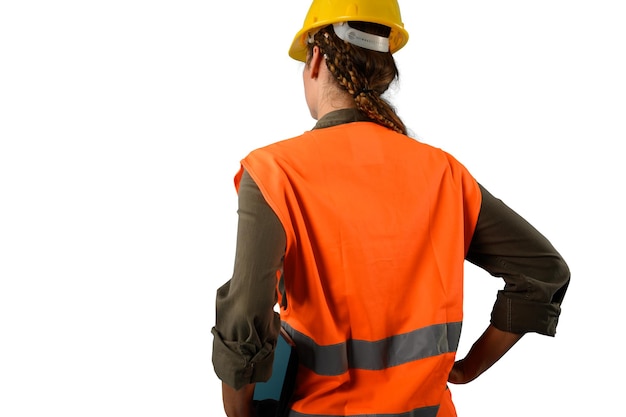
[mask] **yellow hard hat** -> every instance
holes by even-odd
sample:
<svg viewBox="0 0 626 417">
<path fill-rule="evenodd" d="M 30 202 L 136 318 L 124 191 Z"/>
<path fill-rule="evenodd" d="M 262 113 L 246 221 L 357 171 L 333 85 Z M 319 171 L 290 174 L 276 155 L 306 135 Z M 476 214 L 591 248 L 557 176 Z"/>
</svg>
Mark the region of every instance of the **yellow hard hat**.
<svg viewBox="0 0 626 417">
<path fill-rule="evenodd" d="M 397 0 L 313 0 L 305 19 L 302 29 L 297 33 L 290 47 L 289 54 L 293 59 L 305 62 L 306 58 L 308 35 L 315 33 L 316 29 L 332 24 L 351 21 L 360 21 L 381 24 L 391 28 L 391 33 L 389 37 L 389 50 L 392 54 L 402 48 L 408 42 L 408 33 L 404 28 L 401 17 L 399 6 Z"/>
</svg>

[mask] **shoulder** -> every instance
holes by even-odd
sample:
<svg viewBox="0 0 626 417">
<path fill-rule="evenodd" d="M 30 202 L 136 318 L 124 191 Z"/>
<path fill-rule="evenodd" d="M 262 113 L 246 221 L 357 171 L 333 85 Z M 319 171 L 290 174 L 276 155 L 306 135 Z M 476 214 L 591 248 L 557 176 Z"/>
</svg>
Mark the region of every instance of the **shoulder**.
<svg viewBox="0 0 626 417">
<path fill-rule="evenodd" d="M 255 149 L 249 152 L 243 160 L 252 160 L 259 159 L 263 160 L 289 156 L 294 150 L 300 146 L 304 138 L 308 136 L 311 132 L 305 132 L 303 134 L 289 138 L 280 140 Z"/>
</svg>

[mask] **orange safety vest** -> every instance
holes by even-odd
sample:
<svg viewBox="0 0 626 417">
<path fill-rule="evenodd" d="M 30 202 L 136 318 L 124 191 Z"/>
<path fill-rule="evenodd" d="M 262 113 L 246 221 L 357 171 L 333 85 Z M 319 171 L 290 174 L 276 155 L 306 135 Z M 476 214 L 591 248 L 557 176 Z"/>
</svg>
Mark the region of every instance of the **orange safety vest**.
<svg viewBox="0 0 626 417">
<path fill-rule="evenodd" d="M 446 379 L 453 364 L 461 330 L 464 260 L 476 223 L 481 202 L 478 184 L 463 166 L 448 153 L 371 122 L 355 122 L 317 130 L 255 150 L 242 161 L 242 168 L 235 178 L 237 188 L 244 168 L 248 171 L 284 227 L 287 241 L 283 269 L 287 307 L 280 310 L 283 325 L 295 341 L 300 361 L 290 417 L 377 415 L 411 417 L 456 416 Z"/>
</svg>

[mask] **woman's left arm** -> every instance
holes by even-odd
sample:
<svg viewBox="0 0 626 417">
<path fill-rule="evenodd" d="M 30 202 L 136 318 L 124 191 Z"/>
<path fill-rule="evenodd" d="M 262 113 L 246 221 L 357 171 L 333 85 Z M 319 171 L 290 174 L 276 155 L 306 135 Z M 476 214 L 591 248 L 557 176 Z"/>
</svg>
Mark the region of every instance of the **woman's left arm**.
<svg viewBox="0 0 626 417">
<path fill-rule="evenodd" d="M 285 234 L 280 222 L 265 200 L 259 189 L 248 173 L 244 171 L 239 188 L 239 197 L 237 241 L 233 277 L 217 291 L 216 304 L 216 323 L 213 329 L 213 363 L 215 372 L 222 382 L 224 408 L 229 417 L 251 417 L 253 383 L 267 380 L 271 374 L 275 348 L 280 328 L 280 316 L 273 310 L 278 300 L 277 287 L 277 271 L 281 269 L 285 248 Z"/>
<path fill-rule="evenodd" d="M 255 384 L 248 384 L 237 390 L 222 381 L 222 393 L 225 412 L 228 417 L 255 417 L 254 409 L 252 406 L 252 401 Z"/>
</svg>

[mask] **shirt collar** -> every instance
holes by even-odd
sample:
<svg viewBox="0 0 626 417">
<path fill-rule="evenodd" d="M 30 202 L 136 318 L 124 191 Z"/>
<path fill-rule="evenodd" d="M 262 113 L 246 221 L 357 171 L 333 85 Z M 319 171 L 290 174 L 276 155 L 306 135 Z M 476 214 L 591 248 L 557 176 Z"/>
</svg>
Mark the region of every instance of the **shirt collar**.
<svg viewBox="0 0 626 417">
<path fill-rule="evenodd" d="M 361 113 L 358 109 L 354 108 L 346 108 L 344 109 L 336 110 L 328 113 L 318 120 L 313 129 L 319 129 L 331 127 L 346 123 L 355 122 L 366 121 L 370 121 L 366 116 Z"/>
</svg>

